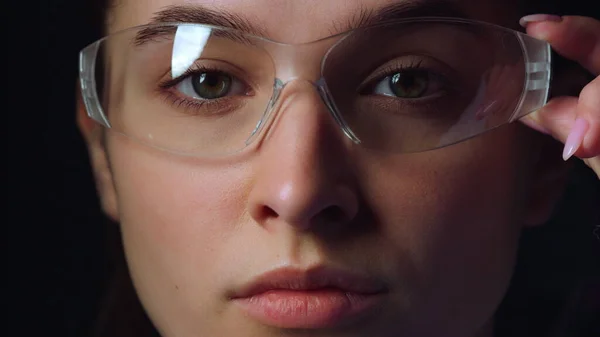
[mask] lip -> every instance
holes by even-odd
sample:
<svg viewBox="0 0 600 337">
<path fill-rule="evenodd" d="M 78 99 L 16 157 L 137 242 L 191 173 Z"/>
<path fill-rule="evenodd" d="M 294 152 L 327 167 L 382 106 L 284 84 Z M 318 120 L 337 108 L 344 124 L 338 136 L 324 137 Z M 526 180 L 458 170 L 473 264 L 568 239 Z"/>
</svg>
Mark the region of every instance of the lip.
<svg viewBox="0 0 600 337">
<path fill-rule="evenodd" d="M 266 325 L 284 328 L 328 328 L 340 325 L 348 321 L 367 314 L 375 309 L 382 302 L 386 287 L 384 283 L 370 276 L 353 273 L 342 270 L 323 267 L 318 267 L 307 270 L 289 268 L 277 269 L 263 274 L 240 288 L 231 298 L 247 315 Z"/>
</svg>

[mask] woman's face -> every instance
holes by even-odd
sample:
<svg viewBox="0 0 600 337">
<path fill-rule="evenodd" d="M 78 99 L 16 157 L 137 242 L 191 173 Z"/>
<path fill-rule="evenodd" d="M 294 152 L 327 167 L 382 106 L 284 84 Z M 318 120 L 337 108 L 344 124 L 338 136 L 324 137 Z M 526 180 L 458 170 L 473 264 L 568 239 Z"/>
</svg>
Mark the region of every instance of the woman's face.
<svg viewBox="0 0 600 337">
<path fill-rule="evenodd" d="M 96 165 L 97 172 L 108 172 L 109 185 L 100 188 L 106 211 L 120 222 L 128 263 L 137 292 L 152 321 L 164 336 L 489 336 L 494 312 L 502 299 L 511 277 L 519 234 L 523 224 L 531 224 L 548 206 L 536 199 L 535 161 L 528 131 L 514 123 L 461 143 L 433 151 L 409 154 L 366 152 L 347 142 L 318 95 L 298 94 L 287 102 L 257 148 L 250 156 L 212 161 L 179 156 L 149 147 L 107 131 L 103 151 L 111 165 Z M 331 35 L 332 23 L 351 21 L 358 11 L 371 12 L 404 0 L 342 0 L 320 1 L 217 0 L 205 1 L 149 0 L 122 0 L 111 8 L 108 23 L 110 33 L 149 22 L 156 13 L 171 5 L 201 6 L 216 11 L 227 11 L 261 27 L 270 38 L 290 43 L 302 43 Z M 458 0 L 450 2 L 471 18 L 515 27 L 517 10 L 500 1 Z M 430 0 L 411 2 L 417 6 Z M 258 290 L 251 285 L 263 282 Z"/>
</svg>

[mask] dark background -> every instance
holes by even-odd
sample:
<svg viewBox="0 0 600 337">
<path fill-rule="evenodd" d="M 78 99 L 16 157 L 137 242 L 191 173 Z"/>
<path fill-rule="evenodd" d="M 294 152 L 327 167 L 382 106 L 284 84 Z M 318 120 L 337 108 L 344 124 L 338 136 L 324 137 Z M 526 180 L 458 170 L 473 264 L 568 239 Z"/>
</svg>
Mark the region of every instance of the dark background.
<svg viewBox="0 0 600 337">
<path fill-rule="evenodd" d="M 10 336 L 87 336 L 97 313 L 113 268 L 106 252 L 107 223 L 99 208 L 85 147 L 75 124 L 75 92 L 79 49 L 101 36 L 90 0 L 58 0 L 41 3 L 40 31 L 24 38 L 30 42 L 39 41 L 42 53 L 34 54 L 29 66 L 35 68 L 35 74 L 12 84 L 6 101 L 4 143 L 8 156 L 3 169 L 7 180 L 8 192 L 4 206 L 7 211 L 4 223 L 8 264 L 6 294 L 16 303 L 7 306 L 11 314 L 5 317 L 7 324 L 0 334 Z M 522 251 L 516 276 L 526 281 L 514 283 L 515 292 L 531 300 L 525 302 L 508 299 L 505 307 L 507 311 L 519 309 L 526 314 L 521 324 L 528 326 L 537 320 L 542 322 L 559 317 L 556 308 L 572 302 L 565 298 L 575 298 L 575 303 L 591 296 L 589 291 L 577 298 L 579 286 L 600 285 L 600 233 L 594 233 L 595 226 L 600 224 L 600 187 L 593 173 L 578 162 L 568 189 L 553 221 L 544 227 L 526 232 L 524 236 L 528 248 Z M 587 1 L 569 1 L 569 11 L 554 9 L 559 14 L 575 13 L 600 16 L 600 10 Z M 578 324 L 586 329 L 573 328 L 571 336 L 583 336 L 591 331 L 587 322 L 579 322 L 587 317 L 576 310 L 564 324 Z"/>
</svg>

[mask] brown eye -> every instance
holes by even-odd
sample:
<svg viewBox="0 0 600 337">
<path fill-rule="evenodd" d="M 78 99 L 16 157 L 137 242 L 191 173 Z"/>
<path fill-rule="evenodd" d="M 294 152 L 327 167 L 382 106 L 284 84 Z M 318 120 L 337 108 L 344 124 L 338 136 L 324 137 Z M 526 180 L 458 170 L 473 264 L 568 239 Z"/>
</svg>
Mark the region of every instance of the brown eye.
<svg viewBox="0 0 600 337">
<path fill-rule="evenodd" d="M 230 92 L 232 83 L 232 78 L 225 73 L 217 72 L 202 72 L 191 76 L 191 82 L 194 92 L 202 99 L 215 99 L 220 98 L 226 95 Z"/>
<path fill-rule="evenodd" d="M 406 71 L 397 73 L 389 77 L 389 85 L 391 90 L 394 95 L 400 98 L 404 98 L 413 99 L 422 97 L 427 92 L 429 85 L 429 77 L 427 73 L 420 71 Z"/>
</svg>

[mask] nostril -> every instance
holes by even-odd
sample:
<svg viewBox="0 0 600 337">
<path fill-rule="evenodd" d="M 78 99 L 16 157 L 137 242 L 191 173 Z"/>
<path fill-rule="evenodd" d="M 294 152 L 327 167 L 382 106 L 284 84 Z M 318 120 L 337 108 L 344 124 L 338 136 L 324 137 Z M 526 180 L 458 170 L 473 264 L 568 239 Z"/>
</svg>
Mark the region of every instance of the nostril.
<svg viewBox="0 0 600 337">
<path fill-rule="evenodd" d="M 323 209 L 314 216 L 313 219 L 306 219 L 309 221 L 313 221 L 318 219 L 319 222 L 330 223 L 334 223 L 341 222 L 345 221 L 347 217 L 346 214 L 341 207 L 333 205 Z M 273 218 L 277 218 L 281 215 L 272 208 L 268 206 L 262 206 L 258 214 L 260 218 L 264 219 Z"/>
<path fill-rule="evenodd" d="M 278 217 L 278 213 L 275 210 L 268 206 L 263 206 L 261 209 L 260 214 L 261 219 L 276 218 Z"/>
<path fill-rule="evenodd" d="M 338 206 L 332 205 L 322 210 L 318 216 L 323 221 L 326 223 L 337 223 L 342 222 L 347 220 L 346 218 L 346 214 L 342 209 L 342 208 Z"/>
</svg>

